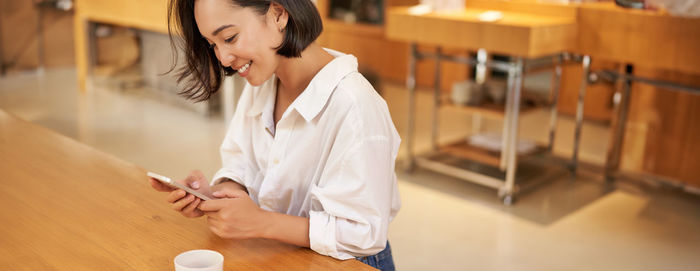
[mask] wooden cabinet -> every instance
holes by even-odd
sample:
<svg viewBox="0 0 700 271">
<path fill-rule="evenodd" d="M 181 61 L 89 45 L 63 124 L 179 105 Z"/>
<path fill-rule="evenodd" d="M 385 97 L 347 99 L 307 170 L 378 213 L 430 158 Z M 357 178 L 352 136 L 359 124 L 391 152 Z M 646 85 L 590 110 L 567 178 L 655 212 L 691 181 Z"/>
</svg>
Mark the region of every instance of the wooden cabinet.
<svg viewBox="0 0 700 271">
<path fill-rule="evenodd" d="M 696 166 L 700 158 L 700 115 L 700 95 L 678 92 L 639 83 L 633 84 L 631 90 L 631 99 L 628 124 L 626 131 L 622 154 L 622 169 L 634 171 L 641 171 L 677 180 L 696 187 L 700 187 L 700 167 Z M 700 74 L 689 74 L 639 67 L 635 67 L 634 75 L 644 77 L 672 81 L 687 85 L 700 86 Z"/>
<path fill-rule="evenodd" d="M 634 65 L 633 76 L 669 81 L 691 86 L 700 86 L 700 19 L 671 16 L 661 11 L 622 9 L 611 3 L 587 3 L 579 8 L 578 27 L 578 52 L 592 55 L 593 63 L 605 61 Z M 700 157 L 700 95 L 672 91 L 634 81 L 631 86 L 629 115 L 622 144 L 621 166 L 624 171 L 641 171 L 680 181 L 700 188 L 700 167 L 696 166 Z"/>
</svg>

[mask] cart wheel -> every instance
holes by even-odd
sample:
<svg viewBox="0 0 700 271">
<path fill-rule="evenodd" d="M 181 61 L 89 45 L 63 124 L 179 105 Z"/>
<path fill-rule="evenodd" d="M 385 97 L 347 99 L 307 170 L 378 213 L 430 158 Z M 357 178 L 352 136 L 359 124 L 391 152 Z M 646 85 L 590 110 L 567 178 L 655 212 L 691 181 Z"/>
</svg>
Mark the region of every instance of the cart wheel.
<svg viewBox="0 0 700 271">
<path fill-rule="evenodd" d="M 503 197 L 503 204 L 508 206 L 512 205 L 515 201 L 516 200 L 514 196 L 512 195 L 507 195 Z"/>
</svg>

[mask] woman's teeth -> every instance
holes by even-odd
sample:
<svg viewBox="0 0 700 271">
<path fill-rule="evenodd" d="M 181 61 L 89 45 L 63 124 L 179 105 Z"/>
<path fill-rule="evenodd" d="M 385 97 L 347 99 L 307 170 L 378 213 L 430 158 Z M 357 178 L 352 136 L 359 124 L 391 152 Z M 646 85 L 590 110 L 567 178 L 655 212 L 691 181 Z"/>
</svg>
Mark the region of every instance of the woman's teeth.
<svg viewBox="0 0 700 271">
<path fill-rule="evenodd" d="M 249 63 L 245 65 L 238 70 L 239 73 L 243 73 L 247 71 L 247 70 L 250 66 L 251 63 Z"/>
</svg>

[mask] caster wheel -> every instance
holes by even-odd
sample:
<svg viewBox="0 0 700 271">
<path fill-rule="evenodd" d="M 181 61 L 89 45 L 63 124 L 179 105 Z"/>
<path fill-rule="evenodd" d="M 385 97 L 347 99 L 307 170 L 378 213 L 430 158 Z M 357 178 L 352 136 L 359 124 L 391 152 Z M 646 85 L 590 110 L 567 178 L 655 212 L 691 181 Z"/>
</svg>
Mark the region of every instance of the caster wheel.
<svg viewBox="0 0 700 271">
<path fill-rule="evenodd" d="M 512 195 L 507 195 L 503 197 L 503 204 L 509 206 L 516 202 L 514 201 L 516 200 L 514 196 Z"/>
</svg>

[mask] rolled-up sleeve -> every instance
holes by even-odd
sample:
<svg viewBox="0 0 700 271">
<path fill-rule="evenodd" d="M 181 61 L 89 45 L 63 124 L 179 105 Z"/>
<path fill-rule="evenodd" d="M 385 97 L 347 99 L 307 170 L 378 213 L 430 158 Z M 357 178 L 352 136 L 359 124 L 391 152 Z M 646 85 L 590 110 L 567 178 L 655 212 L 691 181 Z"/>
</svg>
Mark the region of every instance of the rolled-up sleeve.
<svg viewBox="0 0 700 271">
<path fill-rule="evenodd" d="M 211 180 L 210 185 L 214 185 L 219 183 L 226 178 L 230 179 L 244 186 L 246 186 L 245 182 L 246 160 L 239 141 L 243 140 L 243 133 L 247 132 L 244 128 L 245 114 L 246 109 L 241 102 L 239 102 L 224 139 L 220 147 L 220 152 L 222 164 L 222 168 L 217 171 Z M 245 91 L 241 99 L 246 99 L 248 95 Z"/>
<path fill-rule="evenodd" d="M 220 149 L 222 161 L 222 168 L 217 171 L 212 179 L 210 185 L 215 185 L 226 179 L 230 179 L 246 187 L 245 181 L 245 160 L 242 152 L 239 146 L 232 140 L 228 143 L 228 134 L 227 137 Z"/>
<path fill-rule="evenodd" d="M 365 138 L 342 150 L 337 150 L 337 155 L 329 158 L 322 181 L 311 188 L 312 207 L 309 213 L 310 221 L 309 237 L 311 249 L 321 254 L 340 259 L 345 259 L 376 254 L 386 247 L 388 228 L 392 205 L 396 203 L 394 162 L 395 158 L 392 146 L 396 144 L 386 136 L 379 135 Z"/>
</svg>

